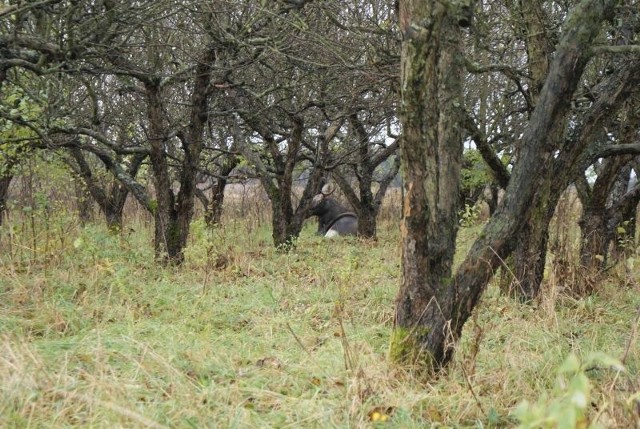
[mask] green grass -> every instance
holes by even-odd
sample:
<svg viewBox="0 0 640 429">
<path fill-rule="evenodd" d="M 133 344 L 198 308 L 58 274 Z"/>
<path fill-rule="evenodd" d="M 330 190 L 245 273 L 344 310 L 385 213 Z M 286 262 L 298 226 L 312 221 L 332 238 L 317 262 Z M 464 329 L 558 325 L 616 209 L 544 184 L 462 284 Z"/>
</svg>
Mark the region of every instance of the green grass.
<svg viewBox="0 0 640 429">
<path fill-rule="evenodd" d="M 273 250 L 267 228 L 261 227 L 246 235 L 240 222 L 211 232 L 196 222 L 184 266 L 162 268 L 154 263 L 149 228 L 142 224 L 116 237 L 99 226 L 67 226 L 41 232 L 4 228 L 0 242 L 11 249 L 0 256 L 0 428 L 42 427 L 304 428 L 337 428 L 512 427 L 518 424 L 512 413 L 523 398 L 533 402 L 556 391 L 556 370 L 570 353 L 583 357 L 596 350 L 620 359 L 632 341 L 626 360 L 626 374 L 599 367 L 586 371 L 592 382 L 590 417 L 607 427 L 631 427 L 639 422 L 630 397 L 639 390 L 640 354 L 633 334 L 635 313 L 640 305 L 638 278 L 613 277 L 594 296 L 578 300 L 558 295 L 544 305 L 528 306 L 515 303 L 490 286 L 466 330 L 450 370 L 428 381 L 405 369 L 394 367 L 386 357 L 399 278 L 400 250 L 396 226 L 382 225 L 379 241 L 344 240 L 328 241 L 315 237 L 309 224 L 292 252 L 285 254 Z M 460 248 L 468 246 L 477 229 L 462 230 Z M 33 234 L 37 234 L 39 249 L 32 249 Z M 387 421 L 370 421 L 381 416 L 390 416 Z"/>
</svg>

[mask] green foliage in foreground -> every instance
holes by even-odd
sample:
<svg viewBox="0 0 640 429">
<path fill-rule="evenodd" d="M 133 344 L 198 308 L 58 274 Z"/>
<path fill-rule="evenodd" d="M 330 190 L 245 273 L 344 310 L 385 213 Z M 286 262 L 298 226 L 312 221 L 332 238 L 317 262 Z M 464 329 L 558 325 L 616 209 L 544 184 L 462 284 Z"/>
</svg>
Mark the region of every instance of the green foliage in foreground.
<svg viewBox="0 0 640 429">
<path fill-rule="evenodd" d="M 557 384 L 577 374 L 585 395 L 575 425 L 594 422 L 603 427 L 630 427 L 638 422 L 633 395 L 639 396 L 640 351 L 633 343 L 633 325 L 640 298 L 637 279 L 624 284 L 614 278 L 594 296 L 581 300 L 559 297 L 535 307 L 516 304 L 491 287 L 466 331 L 452 367 L 436 379 L 424 380 L 410 371 L 393 367 L 386 358 L 393 320 L 393 305 L 398 283 L 400 252 L 395 226 L 383 228 L 379 241 L 340 240 L 328 241 L 314 237 L 310 227 L 305 230 L 294 251 L 284 255 L 273 250 L 267 230 L 249 235 L 237 223 L 211 232 L 197 222 L 184 268 L 162 268 L 154 264 L 149 225 L 140 224 L 116 236 L 97 226 L 51 228 L 45 253 L 40 232 L 37 252 L 28 248 L 37 240 L 19 235 L 22 229 L 8 224 L 0 236 L 0 244 L 9 251 L 0 254 L 0 427 L 170 427 L 174 428 L 355 427 L 421 428 L 430 427 L 512 427 L 541 419 L 545 419 L 565 400 L 568 387 Z M 588 368 L 575 363 L 595 352 L 626 360 L 624 373 L 610 367 L 611 360 L 601 359 Z M 468 245 L 470 231 L 464 229 L 461 246 Z M 570 354 L 575 361 L 561 365 Z"/>
</svg>

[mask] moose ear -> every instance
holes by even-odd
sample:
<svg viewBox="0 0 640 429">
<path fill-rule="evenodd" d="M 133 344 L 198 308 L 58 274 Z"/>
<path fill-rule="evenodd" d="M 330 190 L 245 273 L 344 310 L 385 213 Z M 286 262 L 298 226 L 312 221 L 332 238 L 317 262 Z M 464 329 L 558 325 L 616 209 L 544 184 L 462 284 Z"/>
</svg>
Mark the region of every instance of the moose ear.
<svg viewBox="0 0 640 429">
<path fill-rule="evenodd" d="M 321 192 L 324 196 L 328 196 L 334 193 L 335 191 L 335 185 L 331 183 L 326 183 L 322 188 Z"/>
</svg>

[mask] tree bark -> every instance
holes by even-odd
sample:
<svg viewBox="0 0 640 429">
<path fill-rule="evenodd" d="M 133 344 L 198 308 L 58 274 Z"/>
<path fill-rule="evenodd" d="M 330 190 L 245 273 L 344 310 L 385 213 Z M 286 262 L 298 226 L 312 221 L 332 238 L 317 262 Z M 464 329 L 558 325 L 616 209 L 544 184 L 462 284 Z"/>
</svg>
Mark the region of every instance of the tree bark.
<svg viewBox="0 0 640 429">
<path fill-rule="evenodd" d="M 545 265 L 548 240 L 548 226 L 554 213 L 555 205 L 562 190 L 553 184 L 555 178 L 547 177 L 544 182 L 545 192 L 538 192 L 539 197 L 532 201 L 527 216 L 526 222 L 518 236 L 513 253 L 506 263 L 512 267 L 507 270 L 502 269 L 502 278 L 503 292 L 524 302 L 529 301 L 538 296 L 543 278 Z M 553 49 L 549 41 L 545 26 L 546 16 L 541 0 L 528 0 L 520 2 L 524 36 L 526 43 L 528 68 L 531 78 L 528 87 L 527 96 L 530 112 L 534 109 L 549 70 L 549 59 Z"/>
<path fill-rule="evenodd" d="M 93 221 L 94 218 L 93 213 L 94 204 L 94 200 L 91 195 L 88 191 L 85 185 L 79 182 L 74 182 L 74 187 L 79 220 L 81 225 L 84 226 Z"/>
<path fill-rule="evenodd" d="M 595 275 L 607 265 L 608 253 L 609 246 L 614 237 L 615 226 L 609 224 L 612 220 L 607 210 L 611 203 L 611 198 L 614 194 L 614 188 L 620 177 L 620 169 L 630 161 L 628 156 L 606 159 L 591 190 L 588 194 L 580 193 L 583 210 L 579 223 L 582 235 L 580 258 L 582 268 L 588 273 Z"/>
<path fill-rule="evenodd" d="M 181 240 L 176 207 L 165 149 L 168 138 L 164 125 L 164 119 L 162 99 L 162 89 L 158 82 L 150 81 L 145 82 L 147 102 L 147 112 L 149 127 L 150 158 L 153 175 L 153 180 L 156 200 L 153 208 L 154 220 L 154 245 L 156 258 L 162 262 L 182 263 Z"/>
<path fill-rule="evenodd" d="M 248 126 L 262 138 L 265 152 L 268 156 L 260 155 L 244 141 L 239 145 L 239 149 L 256 170 L 262 185 L 271 203 L 272 213 L 272 238 L 275 247 L 285 251 L 292 248 L 301 231 L 309 205 L 314 195 L 319 192 L 324 171 L 323 167 L 329 141 L 336 133 L 323 133 L 321 146 L 317 152 L 317 158 L 312 161 L 311 172 L 298 206 L 294 209 L 292 192 L 295 169 L 299 162 L 299 157 L 303 142 L 303 133 L 305 129 L 303 118 L 294 114 L 288 114 L 286 127 L 290 130 L 286 139 L 286 151 L 282 152 L 270 127 L 269 118 L 255 113 L 266 109 L 262 102 L 243 88 L 239 87 L 230 92 L 229 101 Z"/>
<path fill-rule="evenodd" d="M 492 275 L 515 245 L 514 241 L 526 221 L 531 201 L 544 196 L 547 189 L 543 184 L 551 176 L 547 171 L 554 166 L 554 173 L 569 172 L 574 168 L 585 148 L 585 143 L 579 140 L 575 141 L 556 158 L 555 152 L 565 143 L 562 137 L 570 108 L 570 100 L 589 58 L 589 49 L 593 40 L 600 30 L 601 22 L 612 14 L 615 1 L 582 0 L 571 12 L 563 27 L 563 35 L 551 65 L 550 70 L 524 135 L 520 158 L 514 168 L 504 200 L 457 270 L 454 283 L 457 287 L 457 302 L 455 314 L 451 316 L 453 337 L 458 340 L 464 324 L 473 310 Z"/>
<path fill-rule="evenodd" d="M 312 198 L 319 190 L 322 177 L 322 171 L 318 165 L 314 165 L 298 207 L 294 209 L 292 198 L 294 172 L 302 142 L 304 127 L 304 123 L 300 117 L 292 116 L 292 128 L 288 140 L 287 150 L 285 157 L 280 153 L 269 131 L 264 135 L 268 137 L 265 142 L 275 166 L 275 177 L 270 174 L 261 174 L 261 181 L 271 202 L 272 208 L 272 235 L 274 246 L 282 250 L 286 251 L 292 248 L 301 231 L 305 217 L 306 209 Z"/>
<path fill-rule="evenodd" d="M 514 265 L 509 274 L 515 277 L 507 291 L 523 301 L 529 301 L 536 298 L 540 291 L 546 262 L 548 235 L 548 226 L 553 216 L 555 208 L 563 191 L 593 163 L 601 151 L 600 142 L 604 139 L 603 130 L 615 121 L 614 113 L 624 106 L 626 100 L 637 94 L 640 77 L 635 71 L 640 64 L 637 60 L 621 66 L 591 90 L 597 96 L 590 108 L 583 114 L 574 118 L 577 125 L 567 137 L 560 135 L 555 142 L 550 135 L 548 140 L 561 151 L 551 162 L 552 166 L 537 186 L 537 191 L 529 204 L 529 208 L 523 215 L 524 223 L 518 235 L 511 259 Z M 601 251 L 605 245 L 594 236 L 612 229 L 594 218 L 585 221 L 585 228 L 600 228 L 594 225 L 600 225 L 604 228 L 593 232 L 593 250 Z M 597 217 L 603 215 L 594 213 L 599 209 L 590 209 L 588 200 L 583 194 L 582 199 L 587 201 L 585 209 Z M 609 189 L 599 193 L 603 199 L 609 194 Z M 616 174 L 620 165 L 615 168 L 607 174 Z M 604 202 L 596 201 L 595 204 L 603 207 Z M 603 256 L 602 252 L 593 254 Z M 602 258 L 598 257 L 592 263 Z M 604 217 L 611 218 L 611 214 Z"/>
<path fill-rule="evenodd" d="M 461 32 L 454 13 L 436 1 L 400 1 L 400 29 L 404 38 L 402 51 L 401 78 L 401 116 L 403 135 L 400 144 L 404 175 L 403 219 L 401 225 L 402 247 L 402 283 L 397 297 L 394 330 L 391 341 L 390 356 L 392 360 L 434 368 L 445 362 L 449 352 L 445 344 L 450 344 L 450 317 L 455 305 L 453 290 L 452 266 L 458 227 L 457 219 L 459 184 L 463 145 L 462 136 L 462 71 Z"/>
</svg>

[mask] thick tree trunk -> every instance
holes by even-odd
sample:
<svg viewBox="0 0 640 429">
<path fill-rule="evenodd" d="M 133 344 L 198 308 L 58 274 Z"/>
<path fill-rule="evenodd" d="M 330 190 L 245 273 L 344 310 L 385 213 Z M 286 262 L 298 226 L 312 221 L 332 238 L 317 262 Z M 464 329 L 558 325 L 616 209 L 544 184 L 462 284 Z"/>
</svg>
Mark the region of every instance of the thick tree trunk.
<svg viewBox="0 0 640 429">
<path fill-rule="evenodd" d="M 595 206 L 589 204 L 583 207 L 583 211 L 580 223 L 581 232 L 582 236 L 580 254 L 581 267 L 589 272 L 596 272 L 604 268 L 608 252 L 607 250 L 610 241 L 607 232 L 606 208 Z"/>
<path fill-rule="evenodd" d="M 128 194 L 129 194 L 128 190 L 122 185 L 114 182 L 108 196 L 108 203 L 103 209 L 108 229 L 116 233 L 121 231 L 123 226 L 123 216 L 124 208 Z"/>
<path fill-rule="evenodd" d="M 545 220 L 528 223 L 521 231 L 518 235 L 518 241 L 512 255 L 512 259 L 514 268 L 513 274 L 515 277 L 511 283 L 507 294 L 524 302 L 529 302 L 538 296 L 543 279 L 546 260 L 546 253 L 549 235 L 548 230 L 549 221 Z"/>
<path fill-rule="evenodd" d="M 270 199 L 272 206 L 272 236 L 275 247 L 281 250 L 286 251 L 290 250 L 295 244 L 295 240 L 299 237 L 306 215 L 306 209 L 314 195 L 320 191 L 323 170 L 317 167 L 312 170 L 297 208 L 294 211 L 292 199 L 293 169 L 291 169 L 291 173 L 283 176 L 278 182 L 280 186 L 276 187 L 270 181 L 268 177 L 260 179 Z"/>
<path fill-rule="evenodd" d="M 222 215 L 223 213 L 224 195 L 227 183 L 226 179 L 219 178 L 216 183 L 212 188 L 212 193 L 210 202 L 205 215 L 205 220 L 208 225 L 212 226 L 221 224 Z"/>
<path fill-rule="evenodd" d="M 337 174 L 333 176 L 336 182 L 345 195 L 358 217 L 358 235 L 365 238 L 375 238 L 377 230 L 377 216 L 380 204 L 376 203 L 371 187 L 373 182 L 372 177 L 373 171 L 367 171 L 363 175 L 361 167 L 361 174 L 357 175 L 359 195 L 357 195 L 352 185 L 344 176 Z"/>
<path fill-rule="evenodd" d="M 396 299 L 395 327 L 391 341 L 390 356 L 392 360 L 434 368 L 447 361 L 450 332 L 450 318 L 455 307 L 452 268 L 458 224 L 457 218 L 460 170 L 462 159 L 462 75 L 461 32 L 453 13 L 434 1 L 400 1 L 400 28 L 404 37 L 401 72 L 403 137 L 400 144 L 404 175 L 403 219 L 401 224 L 402 246 L 402 283 Z"/>
<path fill-rule="evenodd" d="M 377 218 L 378 210 L 374 207 L 372 203 L 367 203 L 362 206 L 358 212 L 358 235 L 365 238 L 375 238 L 377 231 Z"/>
<path fill-rule="evenodd" d="M 146 91 L 148 111 L 150 155 L 156 201 L 154 209 L 154 246 L 156 258 L 164 263 L 181 263 L 183 259 L 181 241 L 181 236 L 175 198 L 172 187 L 167 158 L 165 152 L 165 147 L 168 143 L 168 137 L 164 125 L 164 117 L 161 90 L 160 86 L 153 82 L 146 82 Z"/>
<path fill-rule="evenodd" d="M 291 191 L 290 184 L 281 181 L 279 189 L 272 189 L 272 192 L 269 194 L 272 206 L 272 235 L 274 246 L 279 249 L 288 250 L 292 247 L 301 230 L 302 222 L 296 223 L 294 217 L 294 212 L 291 200 Z"/>
<path fill-rule="evenodd" d="M 503 292 L 523 302 L 530 302 L 539 296 L 544 276 L 549 238 L 549 227 L 559 200 L 571 181 L 572 175 L 569 169 L 561 172 L 551 169 L 552 173 L 543 178 L 544 182 L 539 186 L 534 199 L 530 202 L 530 206 L 525 215 L 522 226 L 514 243 L 513 252 L 507 260 L 511 262 L 512 267 L 508 274 L 503 272 L 503 276 L 507 275 L 509 280 L 502 283 L 510 285 L 507 289 L 502 288 Z"/>
</svg>

